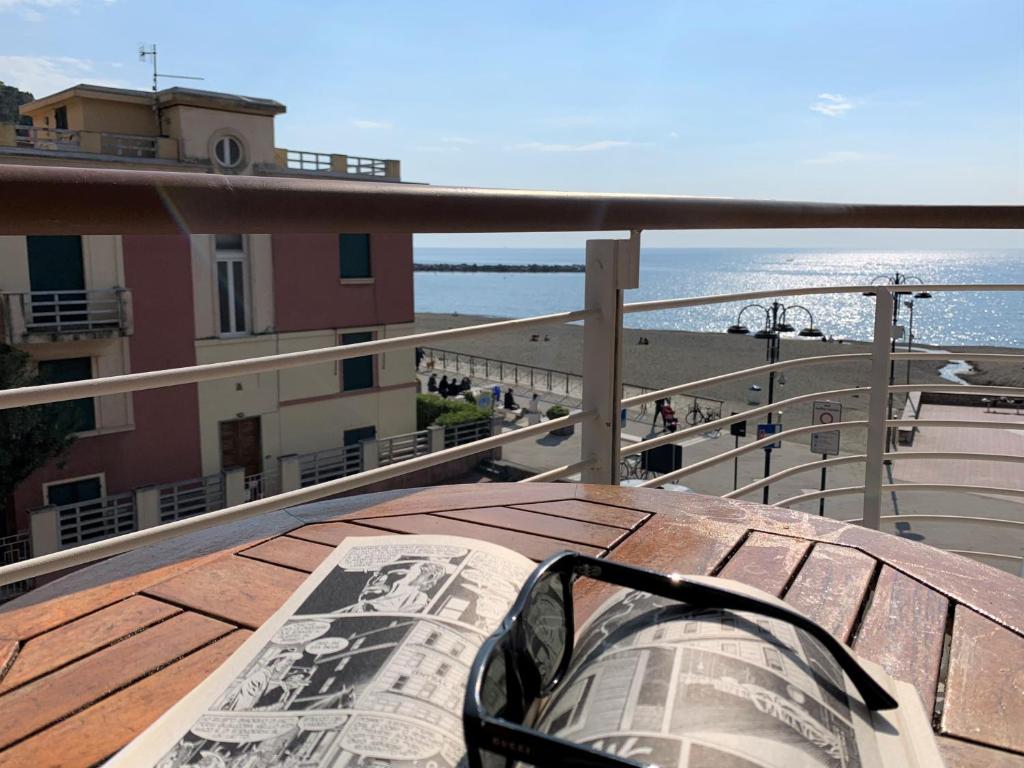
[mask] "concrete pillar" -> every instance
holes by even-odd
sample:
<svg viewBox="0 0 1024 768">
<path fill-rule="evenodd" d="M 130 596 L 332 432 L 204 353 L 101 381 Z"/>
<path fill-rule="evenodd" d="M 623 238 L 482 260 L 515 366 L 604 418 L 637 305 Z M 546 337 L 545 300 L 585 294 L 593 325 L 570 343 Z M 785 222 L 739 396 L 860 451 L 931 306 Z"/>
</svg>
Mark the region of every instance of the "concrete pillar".
<svg viewBox="0 0 1024 768">
<path fill-rule="evenodd" d="M 887 428 L 886 423 L 890 376 L 890 364 L 892 321 L 894 298 L 892 292 L 883 286 L 879 286 L 876 296 L 870 379 L 870 395 L 868 405 L 868 429 L 866 446 L 865 477 L 862 514 L 862 526 L 877 530 L 880 525 L 884 454 L 887 449 Z"/>
<path fill-rule="evenodd" d="M 16 132 L 14 123 L 0 123 L 0 146 L 12 147 L 16 145 Z"/>
<path fill-rule="evenodd" d="M 639 287 L 639 232 L 635 230 L 629 240 L 590 240 L 586 246 L 585 308 L 599 312 L 598 317 L 589 317 L 584 322 L 584 346 L 582 410 L 596 412 L 596 417 L 582 422 L 581 458 L 594 461 L 582 474 L 583 482 L 617 485 L 619 481 L 620 416 L 622 387 L 621 362 L 623 289 Z"/>
<path fill-rule="evenodd" d="M 365 471 L 379 467 L 379 452 L 378 441 L 374 438 L 360 440 L 361 458 L 361 471 Z"/>
<path fill-rule="evenodd" d="M 281 148 L 274 148 L 274 162 L 277 167 L 282 168 L 288 168 L 288 161 L 287 157 L 288 153 L 287 149 Z"/>
<path fill-rule="evenodd" d="M 83 152 L 99 154 L 103 152 L 102 141 L 102 134 L 97 132 L 89 131 L 78 131 L 79 145 L 79 150 Z"/>
<path fill-rule="evenodd" d="M 33 557 L 49 554 L 60 550 L 59 526 L 57 508 L 51 505 L 29 511 L 30 517 L 30 530 L 32 553 Z"/>
<path fill-rule="evenodd" d="M 385 172 L 386 178 L 398 180 L 400 177 L 400 160 L 385 160 Z"/>
<path fill-rule="evenodd" d="M 155 527 L 161 524 L 160 501 L 160 490 L 153 485 L 134 489 L 134 497 L 138 530 Z"/>
<path fill-rule="evenodd" d="M 166 137 L 157 137 L 156 142 L 156 154 L 158 158 L 179 161 L 179 143 L 177 139 Z"/>
<path fill-rule="evenodd" d="M 330 171 L 338 173 L 348 173 L 348 156 L 340 154 L 331 154 L 330 157 L 331 166 Z"/>
<path fill-rule="evenodd" d="M 281 485 L 281 492 L 287 492 L 301 488 L 301 464 L 298 455 L 292 454 L 279 457 L 279 462 Z"/>
<path fill-rule="evenodd" d="M 504 422 L 504 417 L 500 416 L 492 415 L 491 419 L 490 432 L 491 436 L 499 435 L 502 433 L 502 429 Z M 490 458 L 493 460 L 500 460 L 502 457 L 502 446 L 494 447 L 490 452 Z"/>
<path fill-rule="evenodd" d="M 245 469 L 241 467 L 231 467 L 222 471 L 225 505 L 229 507 L 244 503 L 248 501 L 245 490 Z"/>
<path fill-rule="evenodd" d="M 445 427 L 438 425 L 431 425 L 427 427 L 429 435 L 429 452 L 434 453 L 445 449 Z"/>
</svg>

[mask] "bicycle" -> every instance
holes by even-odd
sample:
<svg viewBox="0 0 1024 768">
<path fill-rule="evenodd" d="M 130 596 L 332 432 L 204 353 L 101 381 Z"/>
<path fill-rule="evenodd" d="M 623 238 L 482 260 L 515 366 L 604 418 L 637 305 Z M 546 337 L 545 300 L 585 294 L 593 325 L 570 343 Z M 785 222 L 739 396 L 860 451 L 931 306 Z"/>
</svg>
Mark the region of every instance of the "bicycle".
<svg viewBox="0 0 1024 768">
<path fill-rule="evenodd" d="M 721 418 L 721 412 L 711 407 L 704 409 L 695 401 L 685 416 L 685 422 L 691 426 L 695 426 L 701 423 L 711 422 Z"/>
</svg>

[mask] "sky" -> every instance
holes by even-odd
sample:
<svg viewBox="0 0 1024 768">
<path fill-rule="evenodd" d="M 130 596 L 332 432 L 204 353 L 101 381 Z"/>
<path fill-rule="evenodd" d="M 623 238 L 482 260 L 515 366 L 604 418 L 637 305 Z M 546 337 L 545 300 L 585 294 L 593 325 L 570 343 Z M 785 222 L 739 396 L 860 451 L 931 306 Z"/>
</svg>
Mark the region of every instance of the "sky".
<svg viewBox="0 0 1024 768">
<path fill-rule="evenodd" d="M 162 72 L 205 77 L 203 83 L 163 82 L 277 99 L 289 108 L 276 122 L 276 144 L 286 148 L 400 159 L 405 180 L 445 185 L 851 202 L 1024 204 L 1024 0 L 811 0 L 543 1 L 489 2 L 308 2 L 221 2 L 125 0 L 0 0 L 0 79 L 40 96 L 79 82 L 149 88 L 151 69 L 137 58 L 139 45 L 157 43 Z M 884 248 L 1024 247 L 1024 232 L 799 231 L 653 232 L 644 235 L 647 246 L 790 245 Z M 416 236 L 418 246 L 577 246 L 585 237 L 575 233 Z"/>
</svg>

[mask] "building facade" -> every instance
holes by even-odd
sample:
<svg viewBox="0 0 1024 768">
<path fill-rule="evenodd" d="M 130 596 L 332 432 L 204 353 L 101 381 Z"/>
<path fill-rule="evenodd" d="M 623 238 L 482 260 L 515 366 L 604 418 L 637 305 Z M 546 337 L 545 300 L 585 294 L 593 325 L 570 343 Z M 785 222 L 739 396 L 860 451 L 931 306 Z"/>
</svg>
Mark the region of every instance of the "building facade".
<svg viewBox="0 0 1024 768">
<path fill-rule="evenodd" d="M 407 334 L 413 320 L 412 236 L 350 232 L 330 234 L 239 233 L 232 235 L 185 234 L 170 236 L 0 236 L 0 321 L 4 342 L 30 353 L 45 381 L 69 381 L 314 349 Z M 68 456 L 33 473 L 17 490 L 0 535 L 29 530 L 33 509 L 57 507 L 57 546 L 71 546 L 138 526 L 137 489 L 155 488 L 164 513 L 184 489 L 220 485 L 220 505 L 232 501 L 223 476 L 229 471 L 243 478 L 248 499 L 281 488 L 281 459 L 353 448 L 365 440 L 414 432 L 416 379 L 413 352 L 406 351 L 202 383 L 77 401 L 78 437 Z M 21 106 L 32 125 L 0 124 L 0 162 L 235 174 L 289 176 L 400 182 L 398 161 L 290 151 L 275 147 L 274 119 L 286 109 L 276 101 L 177 88 L 152 93 L 81 85 Z"/>
</svg>

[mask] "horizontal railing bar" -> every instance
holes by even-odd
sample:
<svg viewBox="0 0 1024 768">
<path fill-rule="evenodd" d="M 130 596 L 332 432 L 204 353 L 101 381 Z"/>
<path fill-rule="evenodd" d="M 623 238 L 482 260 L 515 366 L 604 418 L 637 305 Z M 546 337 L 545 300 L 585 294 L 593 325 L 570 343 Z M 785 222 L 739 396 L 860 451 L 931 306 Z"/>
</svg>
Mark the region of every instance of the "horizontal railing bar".
<svg viewBox="0 0 1024 768">
<path fill-rule="evenodd" d="M 1024 522 L 997 518 L 955 515 L 925 514 L 914 513 L 905 515 L 891 515 L 879 517 L 881 521 L 910 521 L 919 520 L 942 521 L 969 521 L 983 525 L 1006 525 L 1012 527 L 1024 529 Z M 842 521 L 849 523 L 861 523 L 861 518 Z"/>
<path fill-rule="evenodd" d="M 586 460 L 561 466 L 529 477 L 519 481 L 519 483 L 528 483 L 545 482 L 558 479 L 581 472 L 589 467 L 595 462 L 593 458 Z"/>
<path fill-rule="evenodd" d="M 961 484 L 927 483 L 896 483 L 892 484 L 882 484 L 881 489 L 886 492 L 920 491 L 931 490 L 956 491 L 967 493 L 981 493 L 993 495 L 1024 496 L 1024 489 L 1019 489 L 999 487 Z M 777 502 L 773 505 L 782 507 L 801 502 L 839 495 L 846 495 L 863 492 L 864 486 L 849 486 L 807 493 Z"/>
<path fill-rule="evenodd" d="M 0 184 L 6 202 L 0 210 L 0 234 L 154 234 L 265 232 L 285 233 L 340 232 L 452 233 L 465 232 L 616 231 L 674 229 L 874 228 L 1024 229 L 1024 207 L 1011 205 L 899 205 L 793 202 L 656 195 L 584 193 L 441 187 L 422 185 L 151 171 L 7 165 L 0 168 Z"/>
<path fill-rule="evenodd" d="M 87 397 L 95 397 L 226 378 L 238 375 L 248 375 L 363 356 L 419 346 L 433 340 L 481 335 L 505 330 L 575 321 L 595 316 L 598 310 L 578 310 L 569 312 L 489 323 L 452 329 L 407 335 L 381 340 L 252 358 L 155 371 L 5 390 L 0 390 L 0 410 Z"/>
<path fill-rule="evenodd" d="M 687 391 L 743 378 L 752 377 L 775 371 L 806 365 L 837 362 L 847 362 L 870 359 L 871 353 L 848 353 L 798 358 L 737 371 L 645 393 L 621 400 L 622 407 L 626 408 L 653 400 L 667 398 Z"/>
<path fill-rule="evenodd" d="M 822 460 L 818 460 L 785 469 L 730 492 L 722 495 L 722 498 L 737 498 L 793 475 L 801 473 L 848 463 L 863 462 L 866 458 L 866 454 L 857 454 Z M 1024 463 L 1024 456 L 970 452 L 940 451 L 905 451 L 883 453 L 883 460 L 922 460 L 926 459 L 1009 462 L 1014 463 Z M 819 426 L 814 430 L 821 431 Z"/>
<path fill-rule="evenodd" d="M 986 558 L 991 558 L 1005 560 L 1015 563 L 1019 563 L 1024 562 L 1024 557 L 1012 555 L 972 550 L 965 550 L 941 548 L 945 551 L 973 559 Z"/>
<path fill-rule="evenodd" d="M 1013 429 L 1024 430 L 1024 422 L 1010 422 L 975 420 L 937 419 L 918 419 L 908 420 L 892 419 L 885 422 L 887 427 L 914 426 L 950 427 L 974 429 L 972 428 L 991 429 Z"/>
<path fill-rule="evenodd" d="M 898 352 L 890 353 L 890 358 L 894 360 L 955 360 L 964 359 L 984 361 L 997 361 L 1016 362 L 1024 359 L 1024 353 L 986 353 L 941 351 L 939 352 Z M 964 385 L 959 385 L 962 389 Z"/>
<path fill-rule="evenodd" d="M 888 386 L 889 391 L 893 393 L 902 393 L 923 391 L 932 393 L 947 394 L 995 395 L 1007 395 L 1024 396 L 1024 387 L 1009 387 L 955 384 L 945 385 L 921 384 L 900 384 Z"/>
<path fill-rule="evenodd" d="M 880 290 L 893 290 L 905 286 L 883 285 L 864 285 L 860 286 L 827 286 L 783 288 L 741 293 L 657 300 L 624 304 L 623 313 L 646 312 L 747 300 L 794 296 L 857 293 L 876 293 Z M 1024 284 L 998 284 L 966 284 L 911 286 L 914 290 L 975 292 L 980 291 L 1024 291 Z"/>
<path fill-rule="evenodd" d="M 763 415 L 781 408 L 819 398 L 842 396 L 857 393 L 869 392 L 870 388 L 866 386 L 853 387 L 812 393 L 796 396 L 754 408 L 698 425 L 659 436 L 621 449 L 620 456 L 629 456 L 658 446 L 676 442 L 692 435 L 701 434 L 728 426 L 733 423 L 746 420 L 754 416 Z M 814 425 L 815 431 L 828 431 L 836 428 L 841 423 L 829 424 L 827 430 L 820 425 Z M 784 433 L 777 433 L 774 437 L 778 440 Z M 798 434 L 798 430 L 789 430 L 789 434 Z"/>
<path fill-rule="evenodd" d="M 91 562 L 196 531 L 321 499 L 452 460 L 468 456 L 536 435 L 546 434 L 550 429 L 573 425 L 597 416 L 595 411 L 584 411 L 549 421 L 493 436 L 460 446 L 341 478 L 153 527 L 97 542 L 0 567 L 0 586 Z"/>
<path fill-rule="evenodd" d="M 766 437 L 710 457 L 706 459 L 643 482 L 637 487 L 654 487 L 680 478 L 779 441 L 784 437 L 791 437 L 802 434 L 824 431 L 821 425 L 811 425 L 795 428 Z M 866 428 L 869 422 L 865 420 L 837 422 L 828 425 L 828 431 L 839 431 L 857 428 Z M 639 443 L 641 450 L 646 450 L 646 446 L 650 441 Z"/>
</svg>

